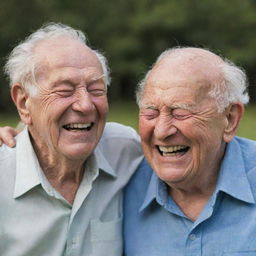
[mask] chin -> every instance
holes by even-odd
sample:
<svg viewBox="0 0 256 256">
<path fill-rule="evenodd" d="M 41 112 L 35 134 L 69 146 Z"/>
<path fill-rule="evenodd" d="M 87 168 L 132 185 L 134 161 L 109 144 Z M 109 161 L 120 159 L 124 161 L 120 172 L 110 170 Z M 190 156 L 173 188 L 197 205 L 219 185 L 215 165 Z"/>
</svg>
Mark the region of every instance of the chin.
<svg viewBox="0 0 256 256">
<path fill-rule="evenodd" d="M 67 150 L 62 150 L 63 154 L 69 159 L 74 160 L 83 160 L 85 161 L 92 153 L 95 147 L 76 146 L 71 146 L 66 149 Z"/>
<path fill-rule="evenodd" d="M 156 171 L 157 177 L 158 175 L 160 179 L 167 183 L 176 183 L 183 182 L 186 178 L 186 171 L 182 170 L 177 169 L 179 168 L 173 170 L 169 168 L 157 167 L 159 168 L 154 168 Z"/>
</svg>

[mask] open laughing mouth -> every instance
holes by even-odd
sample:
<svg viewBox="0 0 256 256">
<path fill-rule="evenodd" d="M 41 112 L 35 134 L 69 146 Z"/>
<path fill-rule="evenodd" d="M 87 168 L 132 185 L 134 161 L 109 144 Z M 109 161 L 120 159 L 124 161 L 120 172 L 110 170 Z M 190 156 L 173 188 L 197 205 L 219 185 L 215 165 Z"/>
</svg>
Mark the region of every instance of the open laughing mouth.
<svg viewBox="0 0 256 256">
<path fill-rule="evenodd" d="M 162 156 L 179 156 L 183 155 L 188 151 L 190 147 L 182 145 L 177 145 L 173 146 L 157 146 L 158 151 L 159 151 Z"/>
<path fill-rule="evenodd" d="M 94 124 L 95 123 L 71 123 L 69 124 L 63 125 L 63 128 L 69 131 L 90 131 Z"/>
</svg>

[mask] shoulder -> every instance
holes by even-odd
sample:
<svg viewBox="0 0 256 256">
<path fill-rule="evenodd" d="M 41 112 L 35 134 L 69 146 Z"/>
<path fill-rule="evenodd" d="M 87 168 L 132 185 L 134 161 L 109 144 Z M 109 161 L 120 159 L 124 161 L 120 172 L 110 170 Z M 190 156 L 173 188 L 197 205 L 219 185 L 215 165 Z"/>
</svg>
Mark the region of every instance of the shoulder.
<svg viewBox="0 0 256 256">
<path fill-rule="evenodd" d="M 255 151 L 253 150 L 256 150 L 256 141 L 254 140 L 249 139 L 237 136 L 234 139 L 240 146 L 242 149 L 248 148 L 247 149 Z"/>
<path fill-rule="evenodd" d="M 111 139 L 120 140 L 124 140 L 131 141 L 140 142 L 140 139 L 138 134 L 133 128 L 119 123 L 111 122 L 107 122 L 103 133 L 102 138 L 103 141 Z"/>
<path fill-rule="evenodd" d="M 3 146 L 0 146 L 0 186 L 3 193 L 1 193 L 0 198 L 2 200 L 5 198 L 6 194 L 11 193 L 15 179 L 16 171 L 16 148 L 11 148 L 5 145 L 1 145 Z"/>
<path fill-rule="evenodd" d="M 143 160 L 138 167 L 135 174 L 130 182 L 131 183 L 135 183 L 139 180 L 146 181 L 146 183 L 150 181 L 153 171 L 153 170 L 145 158 Z"/>
<path fill-rule="evenodd" d="M 15 146 L 14 148 L 9 147 L 4 144 L 1 146 L 0 147 L 0 164 L 1 166 L 9 160 L 7 159 L 13 159 L 11 158 L 15 157 L 16 150 Z"/>
<path fill-rule="evenodd" d="M 133 236 L 131 232 L 131 227 L 134 231 L 141 223 L 143 223 L 139 221 L 145 216 L 140 210 L 146 200 L 151 181 L 153 173 L 151 168 L 145 159 L 144 159 L 139 166 L 137 170 L 125 188 L 124 193 L 124 200 L 123 204 L 124 214 L 124 234 L 126 238 L 125 242 L 127 243 L 127 239 L 129 240 L 133 240 Z"/>
<path fill-rule="evenodd" d="M 143 160 L 138 167 L 136 171 L 125 188 L 124 195 L 125 195 L 124 204 L 125 210 L 131 211 L 129 209 L 135 208 L 139 209 L 141 206 L 144 200 L 151 180 L 153 172 L 153 170 L 145 159 L 143 159 Z"/>
<path fill-rule="evenodd" d="M 235 142 L 239 144 L 243 160 L 249 183 L 250 183 L 252 192 L 254 196 L 255 200 L 256 200 L 256 154 L 256 141 L 244 138 L 239 137 L 235 137 Z"/>
<path fill-rule="evenodd" d="M 100 140 L 98 147 L 101 151 L 110 157 L 114 155 L 119 155 L 117 156 L 121 157 L 120 153 L 126 153 L 126 158 L 130 155 L 142 155 L 142 152 L 140 142 L 140 138 L 138 134 L 133 128 L 117 123 L 116 123 L 110 122 L 112 123 L 107 123 L 105 128 L 101 139 Z"/>
<path fill-rule="evenodd" d="M 248 167 L 245 169 L 250 169 L 256 167 L 256 141 L 245 138 L 240 137 L 236 136 L 233 141 L 239 145 L 244 162 L 246 167 Z"/>
<path fill-rule="evenodd" d="M 137 168 L 143 157 L 143 155 L 140 143 L 140 138 L 136 131 L 132 128 L 121 124 L 115 123 L 107 123 L 102 136 L 98 145 L 95 151 L 96 153 L 101 154 L 108 163 L 115 171 L 117 175 L 121 174 L 122 178 L 128 181 L 128 180 Z"/>
<path fill-rule="evenodd" d="M 239 146 L 243 162 L 244 167 L 248 177 L 249 182 L 251 185 L 251 187 L 256 199 L 256 186 L 255 188 L 256 180 L 256 141 L 245 138 L 240 137 L 236 136 L 232 142 L 238 144 Z"/>
<path fill-rule="evenodd" d="M 126 188 L 126 192 L 130 193 L 130 192 L 134 193 L 136 190 L 136 188 L 140 190 L 146 190 L 151 179 L 153 171 L 151 167 L 148 163 L 146 159 L 144 158 L 139 165 L 136 171 L 129 182 Z"/>
</svg>

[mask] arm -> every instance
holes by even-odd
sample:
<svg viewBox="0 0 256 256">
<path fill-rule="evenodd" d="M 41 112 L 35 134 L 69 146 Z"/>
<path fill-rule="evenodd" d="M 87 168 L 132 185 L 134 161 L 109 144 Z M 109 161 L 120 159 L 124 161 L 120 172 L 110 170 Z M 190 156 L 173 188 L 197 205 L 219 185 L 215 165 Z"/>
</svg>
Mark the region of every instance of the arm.
<svg viewBox="0 0 256 256">
<path fill-rule="evenodd" d="M 16 144 L 14 137 L 19 133 L 19 130 L 11 127 L 6 126 L 4 127 L 0 127 L 0 147 L 3 143 L 9 146 L 10 147 L 14 147 Z"/>
</svg>

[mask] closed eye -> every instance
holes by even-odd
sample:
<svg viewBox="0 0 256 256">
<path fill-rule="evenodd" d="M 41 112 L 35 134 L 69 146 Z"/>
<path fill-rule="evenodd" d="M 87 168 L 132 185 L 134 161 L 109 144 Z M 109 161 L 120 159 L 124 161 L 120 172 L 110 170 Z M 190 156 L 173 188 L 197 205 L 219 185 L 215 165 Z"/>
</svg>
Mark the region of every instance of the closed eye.
<svg viewBox="0 0 256 256">
<path fill-rule="evenodd" d="M 64 97 L 68 97 L 73 95 L 73 90 L 58 90 L 60 91 L 56 91 L 55 93 L 60 96 Z"/>
<path fill-rule="evenodd" d="M 154 119 L 155 118 L 159 115 L 159 111 L 155 109 L 143 109 L 141 110 L 140 111 L 140 116 L 142 116 L 146 118 L 148 120 Z"/>
<path fill-rule="evenodd" d="M 172 112 L 172 116 L 177 119 L 180 120 L 182 120 L 188 118 L 192 115 L 192 112 L 190 110 L 178 108 L 177 109 L 173 109 Z"/>
<path fill-rule="evenodd" d="M 103 81 L 101 80 L 95 80 L 97 81 L 92 81 L 88 84 L 87 89 L 88 93 L 89 93 L 94 96 L 101 96 L 106 94 L 106 87 Z"/>
</svg>

